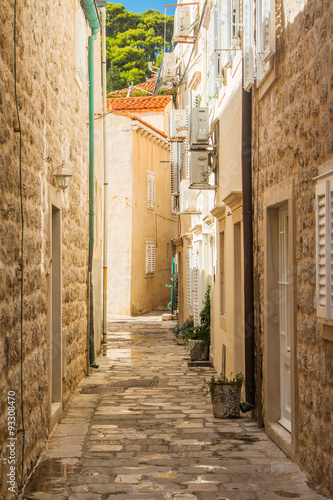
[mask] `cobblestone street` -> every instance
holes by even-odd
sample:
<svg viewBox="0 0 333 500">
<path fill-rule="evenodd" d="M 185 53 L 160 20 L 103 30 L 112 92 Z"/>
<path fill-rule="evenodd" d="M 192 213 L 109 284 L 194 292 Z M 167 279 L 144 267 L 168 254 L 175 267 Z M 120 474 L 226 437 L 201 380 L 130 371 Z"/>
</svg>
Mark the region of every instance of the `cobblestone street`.
<svg viewBox="0 0 333 500">
<path fill-rule="evenodd" d="M 306 477 L 296 464 L 290 461 L 268 438 L 262 429 L 258 429 L 256 422 L 246 417 L 235 420 L 220 420 L 213 418 L 209 394 L 203 389 L 203 378 L 209 379 L 214 369 L 205 367 L 188 367 L 189 356 L 184 347 L 176 344 L 171 329 L 176 323 L 161 322 L 159 316 L 110 322 L 107 346 L 97 361 L 99 365 L 75 392 L 52 436 L 49 440 L 45 451 L 21 498 L 26 499 L 64 500 L 148 499 L 253 500 L 293 498 L 314 500 L 325 497 L 309 488 Z"/>
</svg>

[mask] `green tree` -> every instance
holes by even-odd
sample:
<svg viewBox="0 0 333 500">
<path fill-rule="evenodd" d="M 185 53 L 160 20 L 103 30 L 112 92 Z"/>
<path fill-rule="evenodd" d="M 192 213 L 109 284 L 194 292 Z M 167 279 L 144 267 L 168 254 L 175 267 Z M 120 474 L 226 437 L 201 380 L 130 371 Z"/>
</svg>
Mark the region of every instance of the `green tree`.
<svg viewBox="0 0 333 500">
<path fill-rule="evenodd" d="M 148 67 L 148 62 L 150 61 L 159 66 L 161 62 L 164 45 L 164 20 L 165 16 L 160 12 L 153 10 L 149 10 L 141 14 L 126 11 L 125 7 L 119 4 L 107 3 L 106 7 L 108 16 L 106 31 L 107 35 L 107 68 L 108 66 L 107 78 L 108 92 L 124 88 L 131 82 L 135 85 L 144 81 L 150 74 Z M 171 50 L 171 41 L 173 29 L 173 16 L 167 16 L 166 25 L 166 50 Z"/>
</svg>

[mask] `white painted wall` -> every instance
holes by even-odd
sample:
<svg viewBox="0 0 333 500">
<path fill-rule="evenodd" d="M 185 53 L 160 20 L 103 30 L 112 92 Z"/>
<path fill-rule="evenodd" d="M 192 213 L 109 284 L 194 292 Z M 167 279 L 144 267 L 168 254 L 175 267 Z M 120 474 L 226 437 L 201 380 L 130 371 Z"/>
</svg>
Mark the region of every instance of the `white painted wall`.
<svg viewBox="0 0 333 500">
<path fill-rule="evenodd" d="M 132 197 L 132 167 L 133 135 L 130 118 L 110 113 L 107 117 L 108 137 L 109 144 L 108 148 L 109 154 L 108 162 L 109 184 L 108 190 L 109 194 L 108 239 L 108 298 L 107 302 L 108 308 L 108 314 L 120 314 L 125 315 L 130 314 L 131 259 L 132 223 L 132 211 L 131 207 Z"/>
</svg>

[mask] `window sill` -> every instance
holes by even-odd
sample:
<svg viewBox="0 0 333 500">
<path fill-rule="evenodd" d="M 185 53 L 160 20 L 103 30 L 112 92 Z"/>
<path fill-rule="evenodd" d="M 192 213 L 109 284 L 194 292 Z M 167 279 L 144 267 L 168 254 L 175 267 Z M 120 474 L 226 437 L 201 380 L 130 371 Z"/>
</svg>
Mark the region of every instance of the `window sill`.
<svg viewBox="0 0 333 500">
<path fill-rule="evenodd" d="M 322 324 L 322 326 L 323 324 L 321 337 L 325 340 L 333 342 L 333 321 L 331 320 L 326 320 L 323 318 L 318 318 L 318 322 Z"/>
</svg>

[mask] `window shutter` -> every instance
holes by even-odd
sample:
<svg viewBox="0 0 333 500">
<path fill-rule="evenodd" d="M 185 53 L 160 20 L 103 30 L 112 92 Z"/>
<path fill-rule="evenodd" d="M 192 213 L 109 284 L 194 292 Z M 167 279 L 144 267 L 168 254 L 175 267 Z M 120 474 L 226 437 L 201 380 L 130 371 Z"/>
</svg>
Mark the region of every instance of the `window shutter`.
<svg viewBox="0 0 333 500">
<path fill-rule="evenodd" d="M 230 53 L 231 45 L 231 21 L 232 17 L 231 8 L 231 0 L 221 0 L 221 48 L 230 50 L 222 50 L 221 55 L 221 68 L 226 67 L 231 61 L 231 51 Z"/>
<path fill-rule="evenodd" d="M 187 308 L 190 313 L 192 312 L 191 301 L 191 291 L 192 287 L 191 270 L 191 255 L 192 249 L 193 248 L 189 247 L 186 250 L 186 267 L 187 287 Z"/>
<path fill-rule="evenodd" d="M 218 19 L 217 4 L 215 4 L 211 11 L 211 17 L 210 24 L 207 35 L 207 72 L 208 76 L 207 87 L 208 96 L 214 97 L 217 91 L 216 79 L 218 74 L 219 65 L 218 63 L 220 55 L 217 51 L 219 42 L 218 37 Z"/>
<path fill-rule="evenodd" d="M 188 104 L 188 106 L 186 106 L 186 138 L 185 142 L 186 154 L 186 178 L 189 179 L 190 177 L 190 162 L 189 147 L 189 143 L 190 123 L 190 116 L 191 108 Z"/>
<path fill-rule="evenodd" d="M 170 159 L 171 181 L 171 195 L 175 196 L 176 195 L 178 194 L 179 190 L 179 184 L 178 163 L 178 157 L 177 159 L 178 153 L 177 155 L 178 151 L 177 145 L 179 145 L 175 142 L 170 143 Z"/>
<path fill-rule="evenodd" d="M 146 274 L 153 274 L 155 271 L 155 243 L 146 243 Z"/>
<path fill-rule="evenodd" d="M 263 77 L 267 70 L 267 66 L 266 64 L 275 52 L 275 0 L 259 0 L 257 6 L 257 76 L 259 80 Z"/>
<path fill-rule="evenodd" d="M 316 186 L 316 236 L 317 240 L 316 245 L 317 281 L 317 315 L 328 320 L 328 305 L 327 282 L 329 267 L 329 263 L 330 257 L 327 242 L 327 211 L 328 206 L 327 202 L 328 194 L 328 182 L 322 182 Z"/>
<path fill-rule="evenodd" d="M 147 172 L 147 188 L 148 208 L 150 209 L 154 209 L 155 199 L 155 175 L 151 173 Z"/>
<path fill-rule="evenodd" d="M 198 257 L 198 249 L 194 248 L 193 268 L 192 273 L 192 282 L 193 304 L 193 313 L 194 325 L 198 325 L 200 323 L 199 318 L 199 280 Z"/>
<path fill-rule="evenodd" d="M 243 63 L 244 85 L 245 90 L 249 90 L 254 83 L 254 9 L 253 0 L 244 0 L 243 9 L 243 17 L 244 21 L 243 28 Z"/>
</svg>

